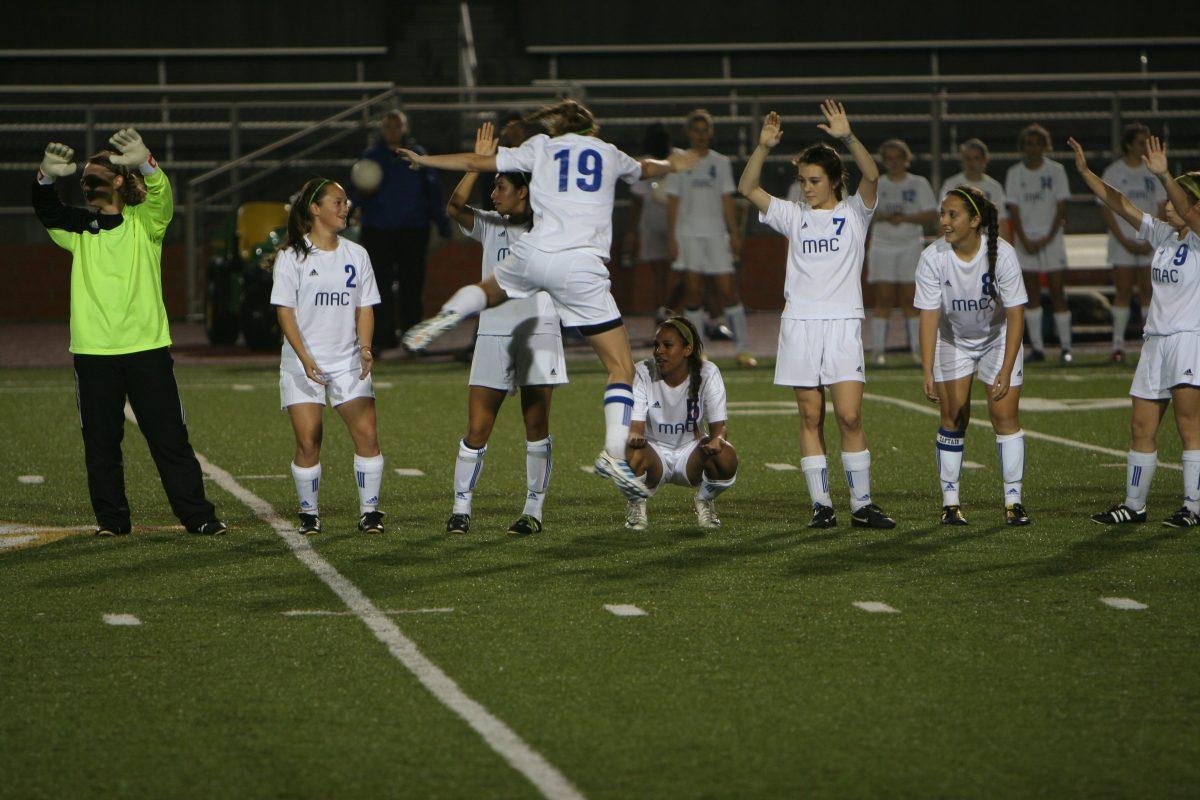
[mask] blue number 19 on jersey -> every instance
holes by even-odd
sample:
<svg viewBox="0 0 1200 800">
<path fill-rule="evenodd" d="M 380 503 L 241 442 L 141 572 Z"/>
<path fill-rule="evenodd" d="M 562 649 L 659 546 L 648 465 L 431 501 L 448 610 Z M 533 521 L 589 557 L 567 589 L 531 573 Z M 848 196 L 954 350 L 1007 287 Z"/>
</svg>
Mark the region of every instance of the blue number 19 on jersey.
<svg viewBox="0 0 1200 800">
<path fill-rule="evenodd" d="M 575 181 L 577 187 L 583 191 L 592 192 L 599 190 L 602 179 L 602 158 L 598 152 L 590 148 L 580 151 L 576 169 L 580 176 Z M 564 149 L 559 151 L 552 157 L 559 162 L 559 169 L 558 192 L 566 192 L 568 188 L 570 150 Z"/>
</svg>

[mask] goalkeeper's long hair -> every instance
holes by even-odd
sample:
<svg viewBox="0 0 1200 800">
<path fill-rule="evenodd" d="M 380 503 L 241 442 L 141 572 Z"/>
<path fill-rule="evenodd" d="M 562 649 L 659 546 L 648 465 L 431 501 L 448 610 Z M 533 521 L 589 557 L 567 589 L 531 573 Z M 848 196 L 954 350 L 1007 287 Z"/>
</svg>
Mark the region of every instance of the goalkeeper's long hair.
<svg viewBox="0 0 1200 800">
<path fill-rule="evenodd" d="M 113 163 L 111 157 L 119 155 L 116 151 L 105 150 L 97 153 L 87 159 L 87 164 L 100 166 L 112 173 L 123 178 L 122 184 L 116 191 L 122 199 L 125 205 L 134 206 L 141 204 L 147 196 L 147 189 L 140 173 L 135 169 Z"/>
</svg>

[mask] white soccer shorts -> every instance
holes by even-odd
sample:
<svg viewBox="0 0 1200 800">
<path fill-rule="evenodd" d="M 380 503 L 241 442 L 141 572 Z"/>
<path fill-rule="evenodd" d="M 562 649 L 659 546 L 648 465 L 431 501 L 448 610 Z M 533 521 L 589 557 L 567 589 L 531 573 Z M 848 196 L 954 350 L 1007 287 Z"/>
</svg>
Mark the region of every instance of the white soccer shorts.
<svg viewBox="0 0 1200 800">
<path fill-rule="evenodd" d="M 729 236 L 724 234 L 713 236 L 676 236 L 683 270 L 704 275 L 715 275 L 730 274 L 734 272 Z"/>
<path fill-rule="evenodd" d="M 593 254 L 578 250 L 570 250 L 551 253 L 540 251 L 530 247 L 521 248 L 519 241 L 516 251 L 494 268 L 494 277 L 510 298 L 518 299 L 528 297 L 539 291 L 545 291 L 551 296 L 563 326 L 570 327 L 596 325 L 620 318 L 621 314 L 610 290 L 610 278 L 607 268 L 601 259 Z"/>
<path fill-rule="evenodd" d="M 657 486 L 651 488 L 651 496 L 668 483 L 690 488 L 694 486 L 687 477 L 687 464 L 691 455 L 699 445 L 699 440 L 694 440 L 678 448 L 674 448 L 647 439 L 648 444 L 658 456 L 662 466 L 662 477 Z"/>
<path fill-rule="evenodd" d="M 1171 397 L 1171 388 L 1182 385 L 1200 386 L 1200 332 L 1181 332 L 1164 336 L 1145 336 L 1130 391 L 1130 396 L 1150 400 L 1165 400 Z"/>
<path fill-rule="evenodd" d="M 936 342 L 933 369 L 934 378 L 936 382 L 952 381 L 972 375 L 989 386 L 994 382 L 1004 363 L 1005 342 L 1001 340 L 983 350 L 967 350 L 945 341 L 939 337 Z M 1023 382 L 1023 345 L 1018 351 L 1010 380 L 1010 387 L 1020 386 Z"/>
<path fill-rule="evenodd" d="M 774 383 L 781 386 L 802 387 L 827 386 L 846 381 L 865 382 L 865 373 L 860 319 L 833 319 L 799 320 L 781 319 Z"/>
<path fill-rule="evenodd" d="M 480 386 L 514 394 L 518 387 L 565 384 L 568 380 L 561 335 L 551 333 L 533 333 L 518 336 L 484 335 L 477 336 L 468 384 L 472 386 Z"/>
<path fill-rule="evenodd" d="M 868 283 L 892 283 L 911 284 L 915 283 L 915 275 L 924 245 L 920 240 L 907 245 L 894 245 L 873 241 L 868 252 Z"/>
<path fill-rule="evenodd" d="M 1053 272 L 1062 271 L 1067 268 L 1065 238 L 1061 231 L 1041 250 L 1035 254 L 1030 254 L 1025 251 L 1018 239 L 1014 244 L 1020 265 L 1023 272 Z"/>
<path fill-rule="evenodd" d="M 302 403 L 312 403 L 336 407 L 348 401 L 361 397 L 374 397 L 372 375 L 360 380 L 361 367 L 329 374 L 329 384 L 324 386 L 308 378 L 300 367 L 292 368 L 281 366 L 280 373 L 280 397 L 281 409 L 285 409 L 289 406 Z"/>
</svg>

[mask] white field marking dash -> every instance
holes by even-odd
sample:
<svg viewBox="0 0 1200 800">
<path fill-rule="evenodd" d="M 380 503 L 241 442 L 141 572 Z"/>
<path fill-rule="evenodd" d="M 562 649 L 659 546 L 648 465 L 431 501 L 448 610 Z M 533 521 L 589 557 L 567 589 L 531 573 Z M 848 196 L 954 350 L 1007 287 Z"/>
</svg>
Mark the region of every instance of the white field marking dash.
<svg viewBox="0 0 1200 800">
<path fill-rule="evenodd" d="M 605 604 L 603 608 L 614 615 L 623 617 L 646 616 L 647 612 L 636 605 L 628 604 Z"/>
<path fill-rule="evenodd" d="M 396 475 L 403 477 L 422 477 L 426 475 L 422 470 L 415 468 L 395 468 L 394 471 Z"/>
<path fill-rule="evenodd" d="M 36 535 L 20 535 L 18 536 L 10 536 L 0 537 L 0 549 L 18 547 L 22 545 L 37 541 L 39 537 Z"/>
<path fill-rule="evenodd" d="M 1096 453 L 1123 458 L 1127 452 L 1044 433 L 1026 428 L 1022 429 L 1027 438 L 1045 441 Z M 924 406 L 912 401 L 869 393 L 864 393 L 864 398 L 897 406 L 930 416 L 939 417 L 940 413 L 937 409 Z M 1182 470 L 1182 464 L 1160 461 L 1157 466 L 1168 469 Z M 971 419 L 969 424 L 991 429 L 991 424 L 989 420 Z"/>
<path fill-rule="evenodd" d="M 131 614 L 103 614 L 103 620 L 106 624 L 114 626 L 138 626 L 142 624 L 139 618 Z"/>
<path fill-rule="evenodd" d="M 395 384 L 389 381 L 373 381 L 372 384 L 373 388 L 389 389 L 393 388 Z"/>
<path fill-rule="evenodd" d="M 329 616 L 340 617 L 354 616 L 354 612 L 347 610 L 311 610 L 298 609 L 281 612 L 283 616 L 294 617 L 325 617 Z M 383 614 L 390 616 L 416 614 L 452 613 L 454 609 L 450 607 L 444 608 L 391 609 L 383 610 Z"/>
<path fill-rule="evenodd" d="M 283 474 L 252 474 L 248 475 L 241 475 L 236 478 L 243 479 L 255 480 L 258 479 L 282 479 L 291 478 L 291 475 Z"/>
<path fill-rule="evenodd" d="M 968 469 L 982 469 L 986 466 L 980 463 L 968 460 L 964 460 L 962 463 L 962 467 Z"/>
<path fill-rule="evenodd" d="M 232 390 L 242 392 L 247 392 L 254 391 L 255 387 L 249 384 L 233 384 L 231 387 Z"/>
<path fill-rule="evenodd" d="M 764 464 L 767 469 L 773 471 L 799 471 L 799 467 L 796 466 L 789 463 L 773 463 L 769 462 Z"/>
<path fill-rule="evenodd" d="M 17 477 L 18 483 L 29 485 L 39 485 L 45 482 L 44 476 L 40 475 L 22 475 Z"/>
<path fill-rule="evenodd" d="M 195 455 L 204 473 L 249 508 L 287 544 L 297 559 L 338 596 L 400 663 L 412 673 L 433 696 L 467 723 L 502 758 L 525 777 L 549 800 L 583 800 L 584 796 L 560 771 L 501 720 L 465 693 L 457 683 L 420 651 L 414 642 L 356 586 L 314 549 L 308 538 L 296 532 L 292 523 L 280 516 L 271 505 L 239 484 L 230 473 L 212 463 L 197 450 Z M 127 406 L 126 415 L 132 421 L 133 415 Z"/>
<path fill-rule="evenodd" d="M 596 474 L 595 467 L 592 465 L 580 465 L 580 470 L 584 472 L 592 475 Z"/>
<path fill-rule="evenodd" d="M 876 601 L 856 601 L 851 604 L 864 611 L 871 613 L 899 613 L 898 610 L 885 603 Z"/>
<path fill-rule="evenodd" d="M 1100 597 L 1100 602 L 1113 608 L 1123 610 L 1143 610 L 1148 608 L 1148 605 L 1139 602 L 1130 598 L 1110 597 Z"/>
</svg>

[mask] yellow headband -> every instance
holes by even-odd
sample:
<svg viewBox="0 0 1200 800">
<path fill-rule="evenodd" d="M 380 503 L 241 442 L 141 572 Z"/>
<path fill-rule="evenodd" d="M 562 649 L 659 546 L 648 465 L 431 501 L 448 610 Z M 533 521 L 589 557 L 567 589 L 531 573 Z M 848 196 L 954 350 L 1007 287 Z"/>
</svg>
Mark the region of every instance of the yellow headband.
<svg viewBox="0 0 1200 800">
<path fill-rule="evenodd" d="M 686 324 L 680 318 L 669 318 L 662 325 L 669 325 L 679 333 L 687 346 L 692 348 L 695 353 L 695 345 L 692 333 Z"/>
<path fill-rule="evenodd" d="M 953 190 L 953 192 L 968 200 L 976 212 L 977 216 L 982 217 L 980 210 L 970 193 L 962 187 L 958 187 Z"/>
</svg>

